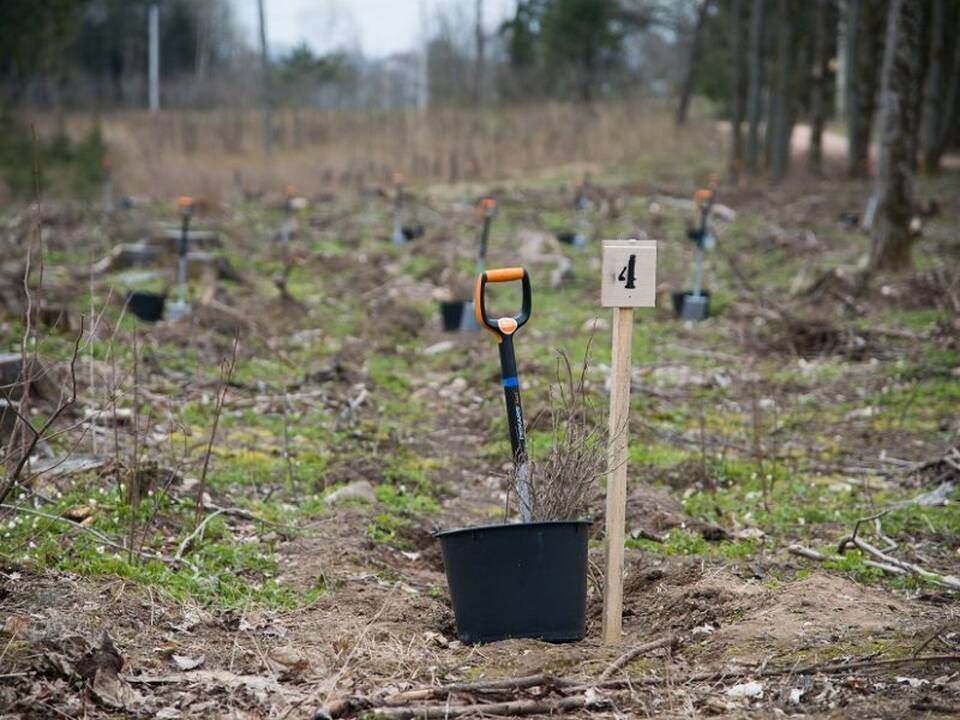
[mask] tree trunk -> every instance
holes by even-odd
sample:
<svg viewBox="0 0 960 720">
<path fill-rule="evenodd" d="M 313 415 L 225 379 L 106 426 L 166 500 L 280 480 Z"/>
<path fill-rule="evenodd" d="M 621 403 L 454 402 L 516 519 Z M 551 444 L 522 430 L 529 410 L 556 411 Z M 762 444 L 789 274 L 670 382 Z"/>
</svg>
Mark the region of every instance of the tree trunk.
<svg viewBox="0 0 960 720">
<path fill-rule="evenodd" d="M 732 12 L 733 24 L 733 66 L 731 96 L 731 154 L 729 168 L 731 179 L 736 182 L 739 178 L 743 162 L 743 137 L 742 128 L 745 106 L 745 56 L 746 45 L 744 35 L 743 10 L 744 0 L 733 0 Z"/>
<path fill-rule="evenodd" d="M 760 140 L 759 128 L 762 117 L 763 58 L 764 15 L 765 0 L 753 0 L 749 41 L 749 71 L 748 112 L 749 124 L 746 154 L 746 165 L 751 170 L 756 170 L 758 164 Z"/>
<path fill-rule="evenodd" d="M 917 159 L 920 148 L 920 138 L 923 107 L 926 99 L 925 92 L 925 86 L 930 63 L 930 53 L 927 48 L 938 31 L 934 30 L 932 23 L 933 5 L 937 0 L 917 0 L 918 4 L 917 37 L 916 49 L 918 54 L 916 61 L 916 73 L 911 92 L 912 109 L 911 114 L 912 124 L 909 130 L 909 144 L 908 153 L 913 171 L 917 171 Z"/>
<path fill-rule="evenodd" d="M 956 40 L 954 56 L 951 68 L 947 69 L 946 16 L 946 0 L 934 0 L 931 21 L 931 36 L 928 75 L 926 79 L 923 109 L 922 148 L 924 170 L 930 173 L 939 172 L 941 157 L 948 143 L 955 113 L 957 84 L 960 83 L 960 39 Z"/>
<path fill-rule="evenodd" d="M 475 13 L 475 49 L 476 53 L 475 58 L 473 84 L 473 103 L 475 107 L 479 107 L 483 101 L 485 58 L 485 36 L 483 26 L 483 8 L 484 4 L 483 0 L 476 0 Z"/>
<path fill-rule="evenodd" d="M 822 138 L 826 117 L 827 100 L 826 95 L 826 77 L 829 62 L 828 21 L 829 0 L 817 0 L 814 7 L 813 44 L 811 68 L 811 133 L 809 155 L 809 163 L 811 171 L 819 176 L 822 172 Z"/>
<path fill-rule="evenodd" d="M 851 53 L 849 66 L 851 75 L 848 87 L 851 93 L 849 100 L 850 123 L 848 128 L 849 144 L 849 173 L 851 177 L 865 177 L 870 173 L 869 153 L 876 99 L 879 61 L 881 57 L 880 38 L 885 0 L 851 0 L 851 13 L 853 17 L 849 29 L 852 35 L 848 45 Z"/>
<path fill-rule="evenodd" d="M 931 27 L 930 50 L 928 64 L 928 75 L 926 81 L 923 106 L 923 121 L 922 136 L 924 167 L 928 172 L 938 172 L 940 157 L 937 151 L 939 144 L 943 91 L 943 83 L 942 79 L 946 53 L 945 40 L 945 0 L 933 0 Z"/>
<path fill-rule="evenodd" d="M 878 174 L 874 192 L 875 207 L 870 264 L 871 270 L 898 270 L 910 268 L 912 239 L 909 227 L 914 208 L 914 175 L 909 156 L 909 130 L 912 125 L 913 102 L 912 93 L 917 77 L 917 63 L 919 8 L 915 0 L 891 0 L 887 23 L 886 44 L 882 69 L 882 87 L 880 105 L 880 140 Z"/>
<path fill-rule="evenodd" d="M 795 19 L 790 0 L 778 0 L 777 72 L 771 103 L 770 120 L 771 128 L 769 132 L 770 164 L 773 180 L 779 180 L 786 176 L 790 159 L 790 142 L 792 127 L 792 115 L 793 35 L 793 23 Z"/>
<path fill-rule="evenodd" d="M 960 12 L 957 17 L 958 22 L 954 34 L 954 54 L 948 81 L 948 89 L 943 108 L 943 118 L 940 135 L 940 141 L 937 160 L 939 165 L 939 159 L 945 151 L 956 134 L 956 123 L 958 108 L 958 91 L 960 91 Z"/>
<path fill-rule="evenodd" d="M 836 58 L 834 96 L 834 114 L 839 121 L 847 117 L 847 103 L 848 91 L 847 87 L 848 71 L 847 67 L 848 59 L 847 45 L 848 41 L 847 26 L 849 22 L 849 3 L 845 0 L 835 0 L 837 12 L 836 17 Z"/>
<path fill-rule="evenodd" d="M 265 21 L 264 0 L 258 0 L 259 36 L 261 60 L 261 114 L 263 151 L 269 154 L 272 148 L 273 134 L 270 101 L 269 59 L 267 42 Z"/>
<path fill-rule="evenodd" d="M 676 126 L 682 126 L 687 122 L 689 104 L 699 68 L 703 42 L 703 28 L 709 8 L 713 0 L 701 0 L 693 33 L 689 62 L 682 86 L 675 120 Z"/>
</svg>

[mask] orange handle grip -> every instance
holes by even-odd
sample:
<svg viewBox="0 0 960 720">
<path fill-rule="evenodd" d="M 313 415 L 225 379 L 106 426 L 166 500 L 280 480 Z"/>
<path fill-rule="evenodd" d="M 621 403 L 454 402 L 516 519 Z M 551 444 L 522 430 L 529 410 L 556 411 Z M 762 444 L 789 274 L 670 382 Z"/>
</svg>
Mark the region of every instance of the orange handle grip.
<svg viewBox="0 0 960 720">
<path fill-rule="evenodd" d="M 193 198 L 189 196 L 181 196 L 177 198 L 177 206 L 182 209 L 187 209 L 193 207 Z"/>
<path fill-rule="evenodd" d="M 486 276 L 487 282 L 493 282 L 491 283 L 518 281 L 523 279 L 525 272 L 524 268 L 520 267 L 513 267 L 511 268 L 505 268 L 486 271 Z"/>
<path fill-rule="evenodd" d="M 714 191 L 711 189 L 701 189 L 696 192 L 694 198 L 695 203 L 698 208 L 702 206 L 705 202 L 709 200 L 713 197 Z"/>
</svg>

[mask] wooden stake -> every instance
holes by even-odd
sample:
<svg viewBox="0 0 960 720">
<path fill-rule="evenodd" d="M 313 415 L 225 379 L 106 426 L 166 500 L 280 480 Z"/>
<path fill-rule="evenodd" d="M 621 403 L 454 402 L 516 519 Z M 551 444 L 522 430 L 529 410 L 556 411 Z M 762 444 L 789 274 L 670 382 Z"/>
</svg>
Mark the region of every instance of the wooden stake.
<svg viewBox="0 0 960 720">
<path fill-rule="evenodd" d="M 613 309 L 611 391 L 607 464 L 605 555 L 606 559 L 604 594 L 603 637 L 606 644 L 621 643 L 622 619 L 627 468 L 628 454 L 633 307 L 654 307 L 656 303 L 656 241 L 648 240 L 607 241 L 603 241 L 601 305 Z"/>
<path fill-rule="evenodd" d="M 633 314 L 633 308 L 616 307 L 613 311 L 613 323 L 611 389 L 607 467 L 605 547 L 606 565 L 604 592 L 603 637 L 606 644 L 617 644 L 621 642 L 622 619 L 626 489 L 628 450 Z"/>
</svg>

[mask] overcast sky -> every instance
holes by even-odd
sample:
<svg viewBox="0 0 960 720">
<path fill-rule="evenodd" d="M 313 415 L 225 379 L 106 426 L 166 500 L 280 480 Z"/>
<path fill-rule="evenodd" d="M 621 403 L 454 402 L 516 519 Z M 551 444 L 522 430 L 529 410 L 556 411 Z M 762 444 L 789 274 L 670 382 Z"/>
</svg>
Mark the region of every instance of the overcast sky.
<svg viewBox="0 0 960 720">
<path fill-rule="evenodd" d="M 471 19 L 475 0 L 369 0 L 265 0 L 268 40 L 272 52 L 284 50 L 304 41 L 320 52 L 338 49 L 358 49 L 368 56 L 379 57 L 419 46 L 422 4 L 430 23 L 437 9 L 462 8 Z M 242 29 L 253 41 L 257 28 L 257 0 L 232 0 Z M 485 26 L 492 30 L 507 16 L 515 5 L 515 0 L 484 0 Z"/>
</svg>

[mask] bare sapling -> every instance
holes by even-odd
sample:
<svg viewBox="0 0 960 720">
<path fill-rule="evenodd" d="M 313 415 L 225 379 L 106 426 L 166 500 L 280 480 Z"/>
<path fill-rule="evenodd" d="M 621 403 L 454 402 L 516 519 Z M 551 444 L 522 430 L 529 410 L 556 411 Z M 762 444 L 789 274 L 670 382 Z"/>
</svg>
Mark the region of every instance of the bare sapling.
<svg viewBox="0 0 960 720">
<path fill-rule="evenodd" d="M 235 337 L 230 358 L 222 361 L 220 371 L 220 379 L 212 426 L 208 443 L 203 459 L 201 474 L 197 489 L 195 519 L 195 524 L 199 527 L 202 521 L 204 510 L 204 496 L 206 492 L 207 477 L 210 460 L 228 388 L 231 381 L 236 364 L 240 336 L 238 332 Z"/>
<path fill-rule="evenodd" d="M 534 521 L 554 521 L 584 518 L 587 512 L 590 494 L 606 471 L 606 432 L 601 415 L 590 399 L 586 385 L 586 377 L 589 367 L 589 346 L 579 372 L 576 376 L 568 356 L 562 351 L 558 351 L 555 383 L 549 388 L 548 395 L 550 426 L 550 446 L 545 458 L 531 460 L 529 483 L 530 518 Z M 519 479 L 514 472 L 511 490 L 516 493 Z"/>
<path fill-rule="evenodd" d="M 40 362 L 39 348 L 33 322 L 36 304 L 31 287 L 34 252 L 36 245 L 38 263 L 36 283 L 37 293 L 42 292 L 44 267 L 43 246 L 38 215 L 29 232 L 22 284 L 25 301 L 24 314 L 24 329 L 20 341 L 20 371 L 18 379 L 10 388 L 0 387 L 0 391 L 9 390 L 9 400 L 4 406 L 4 411 L 13 414 L 13 425 L 6 444 L 0 469 L 0 504 L 4 503 L 10 492 L 29 470 L 29 464 L 36 450 L 45 445 L 45 439 L 52 434 L 52 428 L 65 413 L 76 404 L 77 396 L 76 366 L 86 329 L 85 320 L 82 315 L 79 331 L 74 342 L 69 363 L 70 391 L 61 390 L 60 397 L 54 410 L 39 428 L 35 428 L 29 418 L 30 414 L 31 391 L 35 384 L 41 382 L 47 371 Z M 19 389 L 19 403 L 14 399 Z"/>
</svg>

